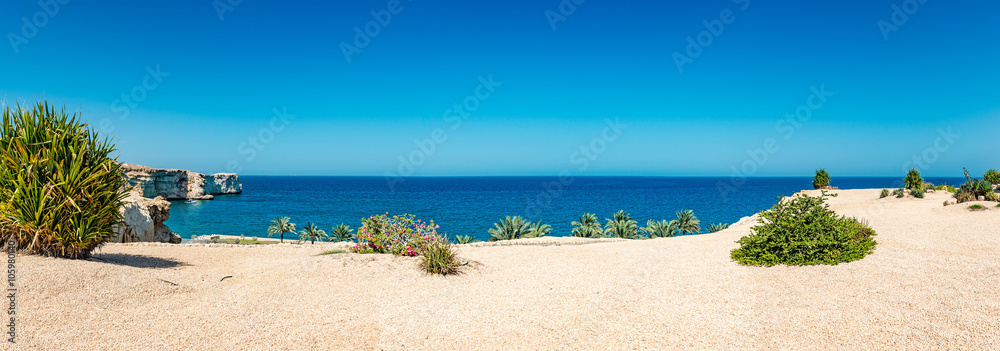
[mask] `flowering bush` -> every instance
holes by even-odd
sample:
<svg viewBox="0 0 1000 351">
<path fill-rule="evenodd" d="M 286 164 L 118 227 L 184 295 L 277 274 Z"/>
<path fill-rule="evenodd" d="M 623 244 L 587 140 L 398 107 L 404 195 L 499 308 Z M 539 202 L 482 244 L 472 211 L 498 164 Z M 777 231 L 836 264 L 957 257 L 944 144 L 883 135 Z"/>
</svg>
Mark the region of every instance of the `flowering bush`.
<svg viewBox="0 0 1000 351">
<path fill-rule="evenodd" d="M 437 233 L 438 226 L 432 221 L 428 224 L 410 214 L 390 217 L 386 214 L 377 216 L 373 215 L 363 220 L 363 224 L 357 233 L 358 244 L 352 246 L 352 251 L 360 253 L 387 253 L 404 256 L 416 256 L 422 253 L 432 244 L 442 242 L 443 238 Z"/>
</svg>

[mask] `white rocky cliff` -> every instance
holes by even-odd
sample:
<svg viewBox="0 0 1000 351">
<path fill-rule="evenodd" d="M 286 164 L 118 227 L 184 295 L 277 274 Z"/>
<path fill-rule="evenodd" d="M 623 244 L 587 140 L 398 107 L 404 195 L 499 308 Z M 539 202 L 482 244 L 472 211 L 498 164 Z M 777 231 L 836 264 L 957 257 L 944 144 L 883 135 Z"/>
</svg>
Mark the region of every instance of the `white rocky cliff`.
<svg viewBox="0 0 1000 351">
<path fill-rule="evenodd" d="M 157 169 L 144 166 L 125 163 L 121 167 L 130 184 L 140 191 L 141 196 L 149 198 L 162 197 L 168 200 L 195 199 L 202 200 L 212 199 L 214 195 L 231 194 L 238 194 L 242 192 L 242 186 L 236 174 L 232 173 L 221 173 L 210 175 L 179 169 Z"/>
<path fill-rule="evenodd" d="M 111 242 L 161 242 L 180 243 L 181 237 L 170 230 L 164 223 L 169 217 L 170 204 L 167 200 L 193 199 L 206 200 L 213 199 L 214 195 L 231 194 L 238 194 L 242 192 L 242 186 L 236 174 L 224 173 L 209 175 L 178 169 L 158 169 L 126 163 L 121 165 L 123 173 L 132 189 L 125 200 L 125 205 L 119 210 L 124 219 L 123 225 L 115 231 L 119 234 Z"/>
</svg>

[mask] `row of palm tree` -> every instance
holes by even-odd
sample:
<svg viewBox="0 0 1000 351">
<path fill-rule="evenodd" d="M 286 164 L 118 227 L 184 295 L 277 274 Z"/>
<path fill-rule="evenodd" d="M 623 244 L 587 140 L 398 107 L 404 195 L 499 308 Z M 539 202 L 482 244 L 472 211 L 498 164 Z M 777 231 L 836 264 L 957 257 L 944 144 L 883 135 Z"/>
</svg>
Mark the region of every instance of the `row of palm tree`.
<svg viewBox="0 0 1000 351">
<path fill-rule="evenodd" d="M 350 241 L 354 239 L 353 230 L 347 225 L 342 223 L 332 228 L 330 235 L 311 222 L 307 222 L 307 224 L 297 233 L 300 241 L 309 241 L 313 244 L 318 240 L 327 239 L 331 241 Z M 283 238 L 285 233 L 296 233 L 296 224 L 291 222 L 289 217 L 279 217 L 272 220 L 267 230 L 269 236 L 278 235 L 279 241 L 283 243 Z"/>
<path fill-rule="evenodd" d="M 519 216 L 511 217 L 507 216 L 499 222 L 494 224 L 495 228 L 488 230 L 491 236 L 490 241 L 511 240 L 526 238 L 531 238 L 542 237 L 550 233 L 552 229 L 550 225 L 541 223 L 541 221 L 533 223 Z"/>
<path fill-rule="evenodd" d="M 700 233 L 702 229 L 700 221 L 691 210 L 681 210 L 676 213 L 677 219 L 673 220 L 648 221 L 646 227 L 640 228 L 637 222 L 626 211 L 619 211 L 611 218 L 606 219 L 603 229 L 595 214 L 589 213 L 582 214 L 580 219 L 571 223 L 574 227 L 572 231 L 572 236 L 577 237 L 595 238 L 610 237 L 614 238 L 635 239 L 642 237 L 655 238 Z M 708 231 L 712 233 L 727 228 L 728 224 L 709 224 Z"/>
</svg>

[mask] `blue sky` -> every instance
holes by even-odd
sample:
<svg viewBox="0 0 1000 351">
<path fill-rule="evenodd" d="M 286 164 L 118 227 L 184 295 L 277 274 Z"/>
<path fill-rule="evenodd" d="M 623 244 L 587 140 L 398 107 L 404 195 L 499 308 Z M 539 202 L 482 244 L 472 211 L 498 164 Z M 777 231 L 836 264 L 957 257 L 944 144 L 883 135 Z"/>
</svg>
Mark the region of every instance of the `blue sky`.
<svg viewBox="0 0 1000 351">
<path fill-rule="evenodd" d="M 903 175 L 903 169 L 913 165 L 934 176 L 961 176 L 961 166 L 977 173 L 1000 164 L 996 150 L 1000 118 L 1000 3 L 993 1 L 664 1 L 349 1 L 66 1 L 9 1 L 0 6 L 0 30 L 7 40 L 0 48 L 0 92 L 9 104 L 43 98 L 79 112 L 94 126 L 117 139 L 121 161 L 211 173 L 235 170 L 242 174 L 416 176 L 461 175 L 631 175 L 653 176 L 732 175 L 765 176 L 806 175 L 823 166 L 836 175 Z M 354 40 L 367 27 L 374 36 Z M 786 120 L 797 111 L 808 120 Z"/>
</svg>

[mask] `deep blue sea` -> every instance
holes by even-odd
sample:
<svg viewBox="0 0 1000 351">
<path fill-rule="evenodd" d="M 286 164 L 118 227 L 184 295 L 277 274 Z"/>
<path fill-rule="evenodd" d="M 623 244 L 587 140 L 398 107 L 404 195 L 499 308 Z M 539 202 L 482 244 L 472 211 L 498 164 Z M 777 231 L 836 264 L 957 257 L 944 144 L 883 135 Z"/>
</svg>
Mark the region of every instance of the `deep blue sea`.
<svg viewBox="0 0 1000 351">
<path fill-rule="evenodd" d="M 705 228 L 710 223 L 732 223 L 772 206 L 780 195 L 789 195 L 803 189 L 811 189 L 812 177 L 762 177 L 742 179 L 745 183 L 735 183 L 730 177 L 577 177 L 573 178 L 543 177 L 453 177 L 409 178 L 392 189 L 384 177 L 363 177 L 241 176 L 244 194 L 218 196 L 213 200 L 184 205 L 183 201 L 172 202 L 170 219 L 165 224 L 186 239 L 194 235 L 218 234 L 266 237 L 269 221 L 278 216 L 288 216 L 301 227 L 311 221 L 327 231 L 336 224 L 345 223 L 354 228 L 360 227 L 362 217 L 383 213 L 396 214 L 411 213 L 426 221 L 434 220 L 448 236 L 469 235 L 482 240 L 489 239 L 488 229 L 503 216 L 519 215 L 533 221 L 541 220 L 553 226 L 552 236 L 569 236 L 572 222 L 585 212 L 595 213 L 602 222 L 619 210 L 625 210 L 643 226 L 651 219 L 673 219 L 678 210 L 692 209 Z M 844 189 L 873 188 L 899 188 L 903 178 L 857 177 L 832 178 L 831 185 Z M 932 183 L 961 184 L 965 178 L 925 178 Z"/>
</svg>

